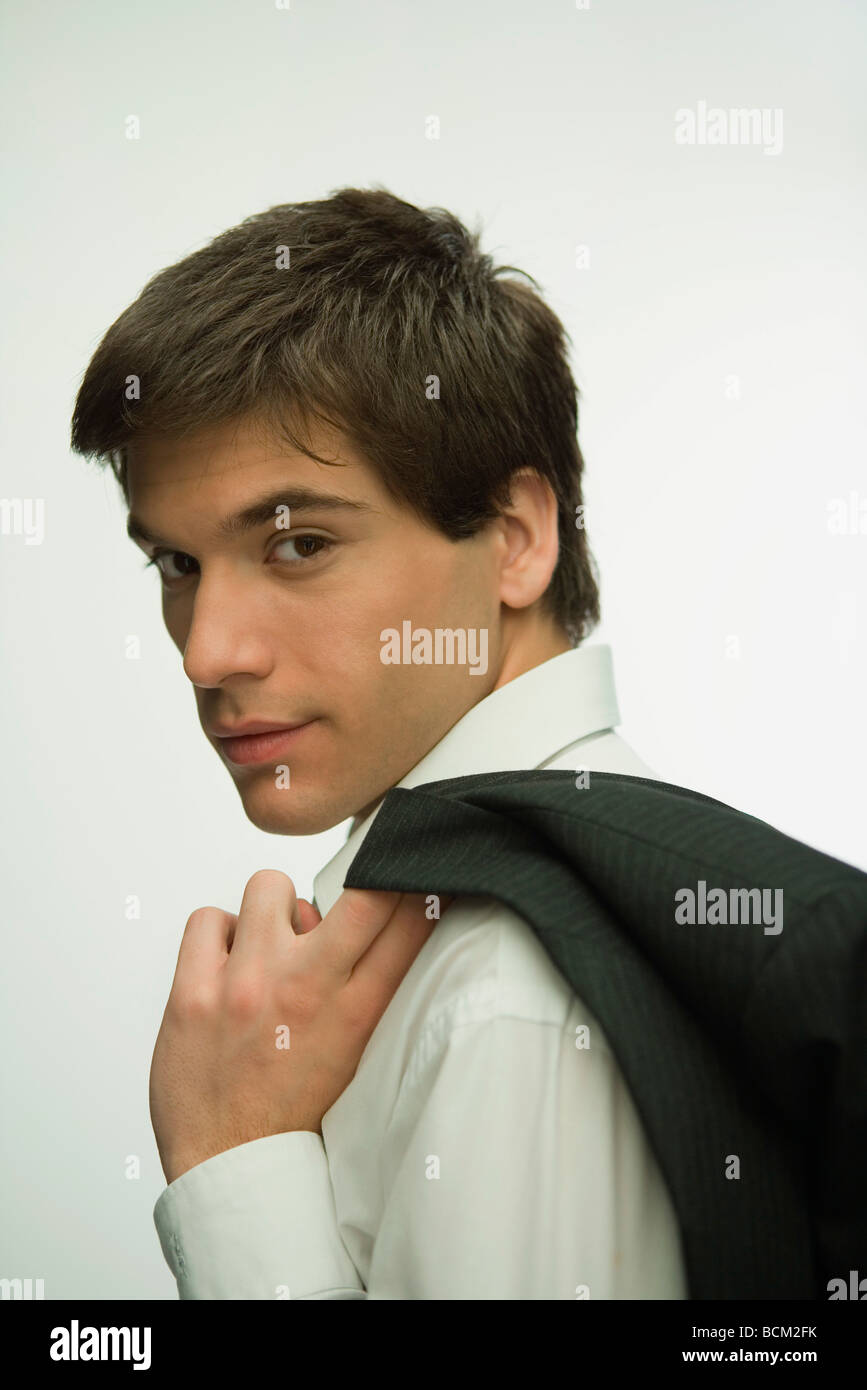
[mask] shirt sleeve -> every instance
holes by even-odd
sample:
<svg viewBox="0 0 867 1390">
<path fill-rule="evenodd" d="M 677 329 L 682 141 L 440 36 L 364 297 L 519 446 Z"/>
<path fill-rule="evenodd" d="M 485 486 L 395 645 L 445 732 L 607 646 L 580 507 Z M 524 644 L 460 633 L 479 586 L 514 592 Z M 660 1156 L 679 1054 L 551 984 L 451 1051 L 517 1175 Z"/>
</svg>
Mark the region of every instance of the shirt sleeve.
<svg viewBox="0 0 867 1390">
<path fill-rule="evenodd" d="M 432 1020 L 414 1049 L 379 1153 L 382 1217 L 373 1236 L 366 1288 L 341 1238 L 324 1144 L 318 1134 L 298 1132 L 265 1137 L 214 1156 L 176 1179 L 160 1196 L 154 1214 L 162 1248 L 183 1299 L 687 1299 L 679 1232 L 672 1204 L 621 1072 L 600 1030 L 577 1000 L 565 1025 L 502 1015 L 453 1025 L 449 1016 Z"/>
<path fill-rule="evenodd" d="M 176 1280 L 180 1299 L 364 1299 L 364 1287 L 339 1235 L 327 1157 L 321 1136 L 308 1130 L 266 1136 L 220 1153 L 188 1170 L 165 1188 L 154 1207 L 154 1221 L 165 1258 Z"/>
<path fill-rule="evenodd" d="M 589 1017 L 577 999 L 565 1025 L 501 1015 L 426 1034 L 395 1108 L 383 1152 L 383 1186 L 388 1195 L 372 1253 L 366 1296 L 376 1299 L 687 1299 L 679 1230 L 671 1200 L 621 1072 L 597 1024 L 578 1034 Z"/>
</svg>

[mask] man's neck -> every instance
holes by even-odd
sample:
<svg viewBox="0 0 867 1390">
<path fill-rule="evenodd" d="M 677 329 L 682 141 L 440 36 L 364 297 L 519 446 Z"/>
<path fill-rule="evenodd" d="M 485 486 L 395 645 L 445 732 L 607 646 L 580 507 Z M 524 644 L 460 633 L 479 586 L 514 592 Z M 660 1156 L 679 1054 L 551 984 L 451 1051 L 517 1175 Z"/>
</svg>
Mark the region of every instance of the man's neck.
<svg viewBox="0 0 867 1390">
<path fill-rule="evenodd" d="M 572 649 L 572 645 L 567 636 L 558 628 L 536 628 L 528 639 L 506 647 L 497 679 L 489 694 L 513 680 L 556 656 Z"/>
<path fill-rule="evenodd" d="M 572 649 L 572 645 L 565 633 L 557 629 L 537 629 L 529 642 L 517 643 L 507 648 L 496 682 L 485 697 L 530 670 L 550 659 Z M 350 835 L 362 825 L 381 803 L 385 793 L 356 814 L 351 824 Z"/>
</svg>

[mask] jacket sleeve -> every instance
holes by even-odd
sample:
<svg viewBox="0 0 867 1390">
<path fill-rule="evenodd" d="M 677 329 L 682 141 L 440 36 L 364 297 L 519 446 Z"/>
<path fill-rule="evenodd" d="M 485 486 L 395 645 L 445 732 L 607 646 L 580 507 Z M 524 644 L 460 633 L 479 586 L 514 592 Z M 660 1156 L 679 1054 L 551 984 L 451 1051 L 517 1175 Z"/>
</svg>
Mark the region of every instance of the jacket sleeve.
<svg viewBox="0 0 867 1390">
<path fill-rule="evenodd" d="M 327 1158 L 321 1136 L 308 1130 L 264 1137 L 220 1153 L 188 1170 L 163 1190 L 154 1209 L 154 1220 L 166 1261 L 174 1274 L 180 1299 L 364 1299 L 364 1287 L 339 1235 Z"/>
<path fill-rule="evenodd" d="M 501 1015 L 448 1027 L 446 1019 L 426 1030 L 397 1102 L 383 1151 L 385 1210 L 374 1244 L 367 1284 L 368 1299 L 682 1299 L 688 1297 L 678 1228 L 671 1200 L 618 1066 L 597 1025 L 590 1024 L 589 1048 L 576 1048 L 576 1030 L 589 1016 L 576 999 L 565 1024 Z"/>
</svg>

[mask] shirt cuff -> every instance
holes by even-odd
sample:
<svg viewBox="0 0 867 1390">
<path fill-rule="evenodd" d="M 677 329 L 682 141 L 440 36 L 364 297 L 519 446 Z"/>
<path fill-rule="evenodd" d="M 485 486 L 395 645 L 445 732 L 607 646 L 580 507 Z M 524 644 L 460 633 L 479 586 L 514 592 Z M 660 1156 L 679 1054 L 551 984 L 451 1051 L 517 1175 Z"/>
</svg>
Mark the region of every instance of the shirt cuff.
<svg viewBox="0 0 867 1390">
<path fill-rule="evenodd" d="M 216 1155 L 186 1171 L 162 1192 L 152 1212 L 165 1259 L 175 1278 L 180 1299 L 365 1298 L 364 1287 L 339 1235 L 327 1156 L 321 1135 L 310 1131 L 297 1131 L 262 1137 Z"/>
</svg>

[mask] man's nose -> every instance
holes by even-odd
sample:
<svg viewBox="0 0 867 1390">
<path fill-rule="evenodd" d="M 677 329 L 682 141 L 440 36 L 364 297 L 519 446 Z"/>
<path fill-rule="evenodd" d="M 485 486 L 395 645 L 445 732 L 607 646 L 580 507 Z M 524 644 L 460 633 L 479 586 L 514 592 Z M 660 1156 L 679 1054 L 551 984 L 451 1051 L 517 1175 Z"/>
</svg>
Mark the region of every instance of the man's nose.
<svg viewBox="0 0 867 1390">
<path fill-rule="evenodd" d="M 243 674 L 265 677 L 272 668 L 272 650 L 266 635 L 265 622 L 267 615 L 262 606 L 261 596 L 254 593 L 253 586 L 234 571 L 212 569 L 207 575 L 202 571 L 196 590 L 191 621 L 184 648 L 183 668 L 190 681 L 199 687 L 216 687 L 232 675 Z"/>
</svg>

